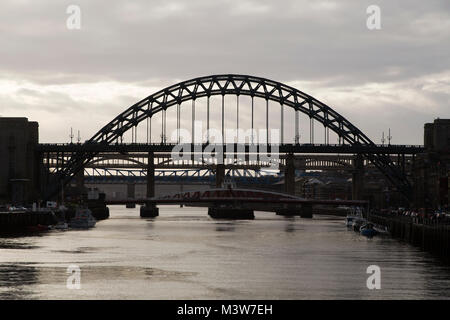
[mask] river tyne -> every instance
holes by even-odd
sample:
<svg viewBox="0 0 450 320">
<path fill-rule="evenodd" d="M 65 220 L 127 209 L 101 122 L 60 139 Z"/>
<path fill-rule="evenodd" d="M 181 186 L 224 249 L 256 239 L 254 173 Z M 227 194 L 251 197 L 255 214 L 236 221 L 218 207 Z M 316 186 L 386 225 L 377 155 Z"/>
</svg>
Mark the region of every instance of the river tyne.
<svg viewBox="0 0 450 320">
<path fill-rule="evenodd" d="M 139 209 L 127 209 L 121 206 L 110 206 L 110 219 L 97 222 L 96 227 L 88 230 L 51 231 L 30 235 L 0 235 L 0 299 L 450 299 L 450 268 L 428 253 L 410 245 L 388 237 L 366 238 L 346 228 L 342 217 L 316 216 L 312 219 L 288 218 L 265 212 L 255 212 L 255 220 L 213 220 L 207 214 L 206 209 L 169 206 L 160 206 L 160 216 L 154 219 L 139 218 Z M 380 266 L 381 275 L 381 289 L 367 289 L 367 268 L 372 265 Z M 80 289 L 68 286 L 68 266 L 80 267 Z"/>
</svg>

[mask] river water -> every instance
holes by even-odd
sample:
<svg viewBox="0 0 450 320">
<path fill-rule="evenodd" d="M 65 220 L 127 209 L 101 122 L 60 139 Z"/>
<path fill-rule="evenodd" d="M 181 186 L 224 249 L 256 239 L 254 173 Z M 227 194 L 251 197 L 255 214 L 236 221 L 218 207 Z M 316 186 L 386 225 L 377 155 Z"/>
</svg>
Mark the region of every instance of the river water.
<svg viewBox="0 0 450 320">
<path fill-rule="evenodd" d="M 153 220 L 139 218 L 139 210 L 112 206 L 110 219 L 98 222 L 95 228 L 88 230 L 50 231 L 36 235 L 0 236 L 0 299 L 446 299 L 450 298 L 450 269 L 431 256 L 408 244 L 385 237 L 367 239 L 345 228 L 343 218 L 327 216 L 316 216 L 312 219 L 279 217 L 271 213 L 255 212 L 255 221 L 216 221 L 209 218 L 206 209 L 160 206 L 160 216 Z M 367 268 L 370 264 L 379 266 L 381 273 L 381 289 L 368 290 L 366 283 L 368 277 Z M 80 289 L 67 288 L 67 267 L 73 265 L 80 267 Z"/>
</svg>

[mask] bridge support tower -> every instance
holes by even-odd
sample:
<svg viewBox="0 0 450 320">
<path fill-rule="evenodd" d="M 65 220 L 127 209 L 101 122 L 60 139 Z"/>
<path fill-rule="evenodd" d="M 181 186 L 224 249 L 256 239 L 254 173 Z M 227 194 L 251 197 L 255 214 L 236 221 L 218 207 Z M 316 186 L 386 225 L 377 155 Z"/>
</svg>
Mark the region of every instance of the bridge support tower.
<svg viewBox="0 0 450 320">
<path fill-rule="evenodd" d="M 293 195 L 295 194 L 295 171 L 294 158 L 293 154 L 287 154 L 285 168 L 284 167 L 285 185 L 285 189 L 286 193 Z"/>
<path fill-rule="evenodd" d="M 153 151 L 148 153 L 147 177 L 147 190 L 146 194 L 147 198 L 151 198 L 155 196 L 155 174 L 154 155 Z M 159 208 L 155 205 L 149 202 L 148 202 L 143 206 L 141 206 L 140 211 L 140 217 L 157 217 L 159 214 Z"/>
<path fill-rule="evenodd" d="M 128 183 L 127 186 L 127 198 L 128 200 L 132 200 L 135 199 L 135 184 L 133 183 Z M 126 208 L 135 208 L 136 206 L 136 204 L 134 203 L 127 203 L 126 206 Z"/>
<path fill-rule="evenodd" d="M 294 154 L 287 154 L 286 158 L 286 162 L 284 170 L 285 182 L 285 190 L 287 194 L 295 195 L 295 173 Z M 312 218 L 312 205 L 303 205 L 299 208 L 298 206 L 292 205 L 288 205 L 275 211 L 277 215 L 290 216 L 299 216 L 303 218 Z"/>
<path fill-rule="evenodd" d="M 208 208 L 208 215 L 215 219 L 254 219 L 254 213 L 252 209 L 246 209 L 237 203 L 230 206 L 222 206 L 218 204 Z M 222 188 L 225 178 L 225 164 L 217 164 L 215 177 L 216 183 L 216 188 Z"/>
<path fill-rule="evenodd" d="M 303 218 L 312 218 L 313 216 L 313 208 L 311 204 L 303 204 L 301 208 L 300 215 Z"/>
<path fill-rule="evenodd" d="M 216 183 L 216 188 L 220 188 L 224 185 L 223 184 L 225 177 L 225 165 L 223 164 L 217 164 L 216 169 L 216 173 L 215 177 Z"/>
<path fill-rule="evenodd" d="M 77 191 L 79 194 L 83 194 L 85 190 L 85 181 L 84 172 L 84 168 L 82 168 L 76 175 L 75 180 Z"/>
<path fill-rule="evenodd" d="M 355 156 L 354 163 L 354 170 L 352 174 L 352 200 L 362 200 L 364 184 L 364 160 L 361 154 L 359 154 Z"/>
</svg>

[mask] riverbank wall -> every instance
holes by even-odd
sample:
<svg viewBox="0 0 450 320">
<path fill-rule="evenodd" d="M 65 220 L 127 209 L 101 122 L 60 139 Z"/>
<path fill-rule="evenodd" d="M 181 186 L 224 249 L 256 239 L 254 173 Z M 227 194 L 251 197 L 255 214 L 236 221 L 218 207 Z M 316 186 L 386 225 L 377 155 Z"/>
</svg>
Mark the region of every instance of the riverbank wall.
<svg viewBox="0 0 450 320">
<path fill-rule="evenodd" d="M 51 212 L 40 212 L 20 211 L 15 212 L 0 212 L 0 231 L 8 231 L 22 229 L 29 227 L 40 225 L 51 225 L 56 223 L 56 216 Z"/>
<path fill-rule="evenodd" d="M 387 216 L 374 214 L 370 214 L 368 220 L 373 223 L 378 225 L 385 226 L 393 238 L 396 238 L 409 243 L 437 256 L 447 263 L 450 263 L 450 223 L 434 220 L 415 217 Z"/>
</svg>

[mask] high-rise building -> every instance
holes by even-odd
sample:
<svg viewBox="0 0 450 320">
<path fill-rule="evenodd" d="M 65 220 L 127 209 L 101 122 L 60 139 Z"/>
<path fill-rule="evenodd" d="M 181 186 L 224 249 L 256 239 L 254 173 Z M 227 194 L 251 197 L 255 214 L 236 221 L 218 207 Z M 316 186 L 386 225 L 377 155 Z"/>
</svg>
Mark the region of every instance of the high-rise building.
<svg viewBox="0 0 450 320">
<path fill-rule="evenodd" d="M 26 118 L 14 118 L 0 117 L 0 204 L 26 205 L 37 198 L 38 162 L 36 158 L 35 147 L 37 146 L 39 139 L 37 122 L 31 122 Z"/>
</svg>

